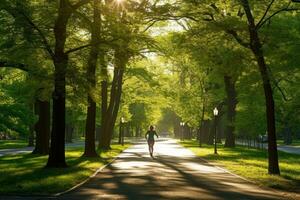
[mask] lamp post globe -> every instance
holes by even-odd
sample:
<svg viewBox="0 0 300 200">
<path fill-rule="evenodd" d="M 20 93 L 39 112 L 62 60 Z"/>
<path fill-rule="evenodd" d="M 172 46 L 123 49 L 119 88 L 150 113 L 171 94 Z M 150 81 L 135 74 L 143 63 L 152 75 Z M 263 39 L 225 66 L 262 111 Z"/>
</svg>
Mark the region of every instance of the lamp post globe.
<svg viewBox="0 0 300 200">
<path fill-rule="evenodd" d="M 218 109 L 215 107 L 213 111 L 214 116 L 218 116 Z"/>
<path fill-rule="evenodd" d="M 122 144 L 123 147 L 124 143 L 124 128 L 125 118 L 123 117 L 121 117 L 120 122 L 121 122 L 120 125 L 120 139 L 119 139 L 121 144 Z"/>
<path fill-rule="evenodd" d="M 183 130 L 185 123 L 184 122 L 180 122 L 181 130 L 181 140 L 183 140 L 184 136 L 183 138 L 184 132 L 184 128 Z"/>
</svg>

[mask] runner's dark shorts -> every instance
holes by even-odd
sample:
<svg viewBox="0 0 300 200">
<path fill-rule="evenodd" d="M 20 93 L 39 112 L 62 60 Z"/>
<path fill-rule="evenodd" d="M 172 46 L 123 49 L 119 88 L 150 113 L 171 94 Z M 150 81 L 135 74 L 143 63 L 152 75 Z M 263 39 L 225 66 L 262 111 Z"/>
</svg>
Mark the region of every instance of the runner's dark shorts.
<svg viewBox="0 0 300 200">
<path fill-rule="evenodd" d="M 154 140 L 150 139 L 148 139 L 148 145 L 149 145 L 153 146 L 155 142 Z"/>
</svg>

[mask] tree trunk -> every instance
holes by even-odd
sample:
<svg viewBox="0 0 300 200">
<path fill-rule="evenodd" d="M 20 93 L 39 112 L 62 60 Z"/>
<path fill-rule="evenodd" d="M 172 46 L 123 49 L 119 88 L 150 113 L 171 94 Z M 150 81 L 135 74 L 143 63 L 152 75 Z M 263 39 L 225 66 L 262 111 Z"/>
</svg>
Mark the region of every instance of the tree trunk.
<svg viewBox="0 0 300 200">
<path fill-rule="evenodd" d="M 210 127 L 210 125 L 211 121 L 209 120 L 204 120 L 203 122 L 203 126 L 201 132 L 201 137 L 203 141 L 202 143 L 210 144 L 209 143 Z"/>
<path fill-rule="evenodd" d="M 45 155 L 49 153 L 49 147 L 50 127 L 50 102 L 48 101 L 42 101 L 37 99 L 35 103 L 35 113 L 39 118 L 35 126 L 36 137 L 36 141 L 35 148 L 32 153 L 35 154 L 40 154 Z"/>
<path fill-rule="evenodd" d="M 176 114 L 175 117 L 173 121 L 173 127 L 174 137 L 176 138 L 180 138 L 180 131 L 181 129 L 180 124 L 180 120 L 178 116 Z"/>
<path fill-rule="evenodd" d="M 275 115 L 275 105 L 273 97 L 273 93 L 270 81 L 270 77 L 267 69 L 261 43 L 258 34 L 252 13 L 249 4 L 248 0 L 241 0 L 244 9 L 248 20 L 248 24 L 250 37 L 250 42 L 251 40 L 250 46 L 252 51 L 255 56 L 263 82 L 263 86 L 265 95 L 266 111 L 267 124 L 268 138 L 268 170 L 269 174 L 280 174 L 279 166 L 278 161 L 278 156 L 276 138 Z"/>
<path fill-rule="evenodd" d="M 105 122 L 107 110 L 108 98 L 108 75 L 107 66 L 105 62 L 105 59 L 103 51 L 99 56 L 100 63 L 101 67 L 101 101 L 101 127 L 99 135 L 98 134 L 99 143 L 100 145 L 101 140 L 101 134 L 105 134 Z M 98 145 L 99 148 L 101 146 L 99 145 Z"/>
<path fill-rule="evenodd" d="M 119 129 L 119 133 L 118 144 L 121 144 L 122 140 L 122 124 L 120 121 Z"/>
<path fill-rule="evenodd" d="M 111 139 L 113 135 L 114 126 L 116 121 L 117 116 L 119 109 L 121 97 L 122 92 L 123 76 L 124 72 L 124 68 L 122 66 L 119 70 L 117 81 L 116 96 L 115 95 L 114 105 L 112 110 L 112 114 L 110 120 L 108 124 L 108 129 L 106 129 L 108 134 L 107 140 L 105 146 L 109 148 L 110 148 L 110 145 Z"/>
<path fill-rule="evenodd" d="M 96 86 L 96 68 L 99 52 L 99 45 L 98 41 L 100 40 L 99 35 L 100 37 L 101 23 L 101 16 L 100 11 L 101 1 L 99 0 L 94 0 L 94 20 L 92 30 L 91 42 L 92 42 L 88 64 L 87 77 L 88 83 L 89 81 L 90 86 L 88 94 L 88 104 L 87 113 L 86 126 L 85 149 L 84 156 L 89 157 L 96 157 L 99 155 L 96 153 L 95 146 L 95 139 L 96 117 L 96 102 L 92 99 L 93 94 L 92 94 L 94 89 Z"/>
<path fill-rule="evenodd" d="M 137 124 L 135 127 L 135 137 L 138 137 L 139 135 L 139 126 Z"/>
<path fill-rule="evenodd" d="M 122 90 L 123 78 L 126 62 L 127 64 L 127 59 L 124 59 L 124 55 L 120 54 L 117 50 L 116 55 L 116 65 L 114 71 L 114 75 L 111 88 L 110 100 L 108 108 L 104 119 L 103 130 L 101 133 L 98 147 L 102 149 L 110 149 L 110 144 L 113 133 L 113 131 L 117 116 L 119 108 L 121 98 Z"/>
<path fill-rule="evenodd" d="M 108 145 L 109 139 L 109 131 L 111 123 L 113 113 L 113 108 L 115 103 L 116 95 L 116 91 L 118 75 L 118 70 L 116 67 L 114 70 L 114 75 L 112 83 L 111 90 L 109 106 L 106 110 L 106 111 L 103 118 L 103 122 L 102 129 L 99 140 L 98 148 L 103 149 L 109 149 L 110 147 L 109 143 Z"/>
<path fill-rule="evenodd" d="M 72 124 L 66 124 L 66 143 L 70 143 L 74 142 L 72 141 L 73 137 L 74 127 L 73 128 Z"/>
<path fill-rule="evenodd" d="M 34 124 L 30 124 L 29 127 L 28 143 L 29 148 L 30 147 L 33 147 L 34 145 Z M 28 106 L 29 106 L 31 111 L 32 111 L 33 114 L 34 110 L 34 105 L 31 101 Z"/>
<path fill-rule="evenodd" d="M 88 99 L 89 105 L 88 107 L 86 123 L 85 138 L 85 150 L 83 156 L 88 157 L 98 157 L 98 155 L 95 149 L 95 127 L 96 109 L 96 104 L 89 96 Z"/>
<path fill-rule="evenodd" d="M 55 68 L 54 79 L 53 106 L 52 124 L 51 139 L 51 143 L 47 167 L 66 167 L 67 165 L 65 159 L 65 102 L 66 90 L 65 86 L 66 84 L 65 80 L 66 76 L 66 71 L 68 64 L 68 55 L 64 52 L 67 35 L 66 30 L 68 21 L 71 15 L 71 9 L 69 6 L 69 2 L 65 0 L 61 0 L 59 5 L 58 16 L 55 22 L 54 30 L 55 40 L 55 49 L 53 59 L 54 64 Z"/>
<path fill-rule="evenodd" d="M 285 145 L 289 145 L 292 144 L 292 136 L 291 129 L 288 124 L 288 122 L 286 122 L 284 126 L 283 135 L 284 133 L 284 143 Z"/>
<path fill-rule="evenodd" d="M 234 123 L 235 123 L 236 108 L 237 102 L 237 95 L 235 87 L 235 82 L 231 76 L 224 75 L 225 90 L 227 95 L 227 117 L 225 130 L 225 134 L 226 140 L 225 138 L 225 143 L 224 147 L 234 147 L 235 145 L 235 137 L 234 133 L 235 127 Z"/>
<path fill-rule="evenodd" d="M 210 123 L 208 139 L 207 144 L 210 145 L 214 144 L 214 140 L 215 130 L 216 120 L 211 121 L 210 119 Z"/>
<path fill-rule="evenodd" d="M 199 147 L 200 147 L 202 146 L 204 131 L 203 129 L 204 127 L 203 128 L 204 124 L 205 108 L 205 101 L 203 98 L 202 106 L 202 110 L 201 117 L 200 126 L 198 131 L 199 133 L 198 135 L 199 139 L 198 137 L 199 141 Z"/>
<path fill-rule="evenodd" d="M 34 125 L 30 125 L 29 128 L 29 132 L 28 143 L 28 147 L 33 147 L 34 145 Z"/>
</svg>

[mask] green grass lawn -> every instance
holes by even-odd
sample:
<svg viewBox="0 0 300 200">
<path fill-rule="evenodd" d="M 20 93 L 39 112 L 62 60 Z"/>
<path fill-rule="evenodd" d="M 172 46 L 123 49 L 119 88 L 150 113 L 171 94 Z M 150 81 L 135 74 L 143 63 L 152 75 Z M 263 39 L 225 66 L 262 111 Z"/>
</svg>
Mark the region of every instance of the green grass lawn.
<svg viewBox="0 0 300 200">
<path fill-rule="evenodd" d="M 0 149 L 9 149 L 20 148 L 28 146 L 28 142 L 24 140 L 0 140 Z"/>
<path fill-rule="evenodd" d="M 38 156 L 30 154 L 21 154 L 17 155 L 0 157 L 0 194 L 51 194 L 64 191 L 81 182 L 94 173 L 98 168 L 112 160 L 115 157 L 122 151 L 130 145 L 128 144 L 124 145 L 124 146 L 113 144 L 111 150 L 100 153 L 101 158 L 85 158 L 81 157 L 83 151 L 83 147 L 71 147 L 66 149 L 66 159 L 69 166 L 68 168 L 57 169 L 44 168 L 48 156 Z"/>
<path fill-rule="evenodd" d="M 179 143 L 190 149 L 197 155 L 203 158 L 212 162 L 216 165 L 223 167 L 236 174 L 246 178 L 246 179 L 251 180 L 261 185 L 289 191 L 293 191 L 300 192 L 300 155 L 291 154 L 283 152 L 279 152 L 280 167 L 281 171 L 281 176 L 269 175 L 267 172 L 268 165 L 267 160 L 267 151 L 263 150 L 251 149 L 245 148 L 247 147 L 238 146 L 234 148 L 223 148 L 220 144 L 218 147 L 218 155 L 214 155 L 214 151 L 213 146 L 204 145 L 199 149 L 197 141 L 193 140 L 194 141 L 184 141 Z"/>
</svg>

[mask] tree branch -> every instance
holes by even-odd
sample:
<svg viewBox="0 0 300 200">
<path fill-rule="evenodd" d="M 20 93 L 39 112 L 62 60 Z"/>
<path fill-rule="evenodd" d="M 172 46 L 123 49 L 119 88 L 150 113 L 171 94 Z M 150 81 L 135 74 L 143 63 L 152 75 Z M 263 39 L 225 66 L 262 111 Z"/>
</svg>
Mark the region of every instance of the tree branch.
<svg viewBox="0 0 300 200">
<path fill-rule="evenodd" d="M 90 0 L 80 0 L 80 1 L 73 5 L 72 4 L 72 8 L 76 10 L 77 9 L 82 6 L 92 1 Z"/>
<path fill-rule="evenodd" d="M 232 30 L 225 30 L 225 32 L 233 36 L 236 41 L 241 45 L 246 48 L 250 48 L 250 44 L 242 40 L 238 35 L 236 31 Z"/>
<path fill-rule="evenodd" d="M 92 46 L 92 43 L 88 43 L 90 44 L 86 44 L 72 49 L 67 50 L 65 53 L 68 54 L 81 50 L 88 47 Z"/>
<path fill-rule="evenodd" d="M 41 39 L 45 49 L 51 57 L 52 59 L 54 55 L 54 54 L 45 36 L 36 24 L 23 12 L 20 9 L 14 8 L 8 5 L 4 6 L 2 8 L 9 13 L 12 17 L 17 18 L 17 16 L 21 16 L 34 30 L 36 30 L 40 38 Z"/>
<path fill-rule="evenodd" d="M 91 30 L 93 25 L 92 21 L 85 15 L 82 13 L 76 10 L 73 11 L 75 15 L 77 15 L 84 20 L 85 24 L 86 22 L 89 28 L 89 30 Z"/>
<path fill-rule="evenodd" d="M 48 52 L 52 59 L 53 57 L 54 59 L 54 53 L 51 48 L 45 36 L 39 27 L 26 15 L 21 11 L 17 9 L 17 13 L 18 12 L 21 14 L 31 27 L 37 31 L 47 52 Z"/>
<path fill-rule="evenodd" d="M 68 54 L 81 50 L 88 47 L 92 46 L 92 43 L 89 43 L 78 47 L 76 47 L 72 49 L 67 50 L 65 53 Z M 95 43 L 97 44 L 101 44 L 113 46 L 113 44 L 112 43 L 118 39 L 113 39 L 111 40 L 100 40 Z"/>
<path fill-rule="evenodd" d="M 260 27 L 260 23 L 261 24 L 268 13 L 270 9 L 275 1 L 276 0 L 271 0 L 271 1 L 266 10 L 264 14 L 260 20 L 257 24 L 256 27 Z"/>
<path fill-rule="evenodd" d="M 275 88 L 277 88 L 281 94 L 285 102 L 286 101 L 290 101 L 292 99 L 287 98 L 283 90 L 279 85 L 280 80 L 276 80 L 276 78 L 275 78 L 271 69 L 268 65 L 267 68 L 269 72 L 271 79 L 274 84 Z"/>
<path fill-rule="evenodd" d="M 300 9 L 300 8 L 289 8 L 290 2 L 286 7 L 279 10 L 275 12 L 271 15 L 263 20 L 261 23 L 256 25 L 256 28 L 257 30 L 261 28 L 267 21 L 271 20 L 271 18 L 282 12 L 295 11 L 299 11 Z"/>
<path fill-rule="evenodd" d="M 9 69 L 9 67 L 19 69 L 23 71 L 28 72 L 29 70 L 28 71 L 28 66 L 24 64 L 20 63 L 13 62 L 4 60 L 0 60 L 0 68 L 8 67 Z"/>
</svg>

